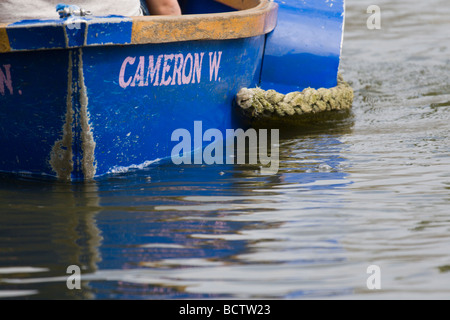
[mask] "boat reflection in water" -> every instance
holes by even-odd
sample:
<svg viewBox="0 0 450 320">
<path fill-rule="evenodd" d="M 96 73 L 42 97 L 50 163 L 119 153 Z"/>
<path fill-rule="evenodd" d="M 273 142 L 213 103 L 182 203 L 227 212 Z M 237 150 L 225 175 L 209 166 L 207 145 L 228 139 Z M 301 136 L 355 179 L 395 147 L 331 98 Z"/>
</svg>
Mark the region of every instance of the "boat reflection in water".
<svg viewBox="0 0 450 320">
<path fill-rule="evenodd" d="M 96 216 L 101 210 L 95 183 L 73 185 L 50 180 L 25 177 L 20 178 L 2 175 L 0 182 L 0 253 L 0 296 L 5 297 L 33 297 L 49 299 L 66 299 L 79 298 L 88 299 L 93 297 L 86 283 L 81 281 L 82 290 L 67 290 L 67 279 L 71 274 L 67 274 L 67 268 L 72 265 L 78 266 L 82 273 L 94 273 L 100 260 L 98 249 L 101 243 L 101 234 L 96 223 Z"/>
<path fill-rule="evenodd" d="M 345 231 L 345 219 L 338 219 L 335 214 L 343 205 L 342 188 L 351 183 L 346 178 L 346 159 L 342 155 L 341 137 L 352 130 L 352 116 L 341 118 L 331 118 L 316 125 L 311 122 L 306 132 L 283 130 L 280 139 L 280 169 L 276 175 L 261 175 L 259 165 L 175 165 L 169 162 L 155 163 L 146 168 L 113 175 L 91 182 L 69 183 L 25 177 L 2 177 L 0 191 L 0 238 L 3 250 L 0 260 L 1 291 L 10 296 L 22 294 L 28 298 L 117 298 L 128 299 L 151 298 L 238 298 L 319 296 L 348 292 L 348 284 L 330 278 L 332 268 L 346 261 L 346 254 L 336 235 L 336 230 Z M 66 285 L 69 275 L 66 268 L 71 265 L 81 266 L 81 290 L 69 290 Z M 308 285 L 310 277 L 317 277 L 313 270 L 320 265 L 322 277 L 318 282 L 330 283 L 325 290 L 316 285 L 312 288 Z"/>
<path fill-rule="evenodd" d="M 135 298 L 215 298 L 238 297 L 294 297 L 348 292 L 350 288 L 344 283 L 334 284 L 329 291 L 308 290 L 308 278 L 317 266 L 327 269 L 346 260 L 345 253 L 338 239 L 328 235 L 329 228 L 343 228 L 345 223 L 334 214 L 343 204 L 340 189 L 349 184 L 345 174 L 346 159 L 339 154 L 342 146 L 339 136 L 351 130 L 352 118 L 329 120 L 327 124 L 309 128 L 310 135 L 285 131 L 281 141 L 281 167 L 278 175 L 262 176 L 259 167 L 254 165 L 174 165 L 170 163 L 155 164 L 146 169 L 115 176 L 100 183 L 99 197 L 103 210 L 96 221 L 102 233 L 101 257 L 95 277 L 110 281 L 95 281 L 90 284 L 98 298 L 110 297 L 113 290 L 118 297 Z M 330 214 L 314 215 L 321 210 L 328 210 Z M 316 232 L 323 232 L 321 240 L 316 239 Z M 331 280 L 325 272 L 325 281 Z M 323 135 L 324 130 L 331 135 Z"/>
</svg>

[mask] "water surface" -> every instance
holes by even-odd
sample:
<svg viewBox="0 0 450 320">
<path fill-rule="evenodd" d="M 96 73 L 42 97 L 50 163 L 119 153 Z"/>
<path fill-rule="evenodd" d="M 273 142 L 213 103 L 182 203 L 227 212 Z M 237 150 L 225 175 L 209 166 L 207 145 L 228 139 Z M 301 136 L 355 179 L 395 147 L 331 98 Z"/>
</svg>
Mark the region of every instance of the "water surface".
<svg viewBox="0 0 450 320">
<path fill-rule="evenodd" d="M 381 10 L 382 24 L 380 30 L 368 30 L 366 9 L 373 1 L 347 1 L 347 13 L 341 72 L 356 92 L 352 113 L 344 117 L 330 117 L 307 128 L 282 129 L 280 144 L 280 169 L 277 175 L 262 176 L 258 167 L 249 165 L 221 166 L 177 166 L 165 163 L 83 184 L 70 184 L 26 177 L 2 176 L 0 180 L 0 298 L 39 299 L 103 299 L 259 298 L 280 299 L 331 298 L 344 299 L 401 298 L 450 298 L 450 35 L 450 6 L 446 0 L 418 1 L 376 1 Z M 79 265 L 82 269 L 82 290 L 69 290 L 66 285 L 68 265 Z M 381 290 L 369 290 L 366 284 L 369 265 L 378 265 L 381 271 Z"/>
</svg>

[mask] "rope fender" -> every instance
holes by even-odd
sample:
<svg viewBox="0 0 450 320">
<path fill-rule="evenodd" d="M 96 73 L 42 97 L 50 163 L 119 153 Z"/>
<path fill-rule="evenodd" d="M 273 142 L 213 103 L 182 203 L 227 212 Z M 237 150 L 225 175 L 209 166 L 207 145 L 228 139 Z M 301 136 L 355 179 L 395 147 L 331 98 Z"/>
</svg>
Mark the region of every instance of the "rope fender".
<svg viewBox="0 0 450 320">
<path fill-rule="evenodd" d="M 285 95 L 272 90 L 264 90 L 260 88 L 244 88 L 239 91 L 236 96 L 236 102 L 246 117 L 256 119 L 275 117 L 287 117 L 297 115 L 313 114 L 326 111 L 339 110 L 347 110 L 351 108 L 354 96 L 353 90 L 349 84 L 343 80 L 342 74 L 338 74 L 338 82 L 337 86 L 329 89 L 323 88 L 317 89 L 307 88 L 300 92 L 298 91 L 289 93 Z"/>
</svg>

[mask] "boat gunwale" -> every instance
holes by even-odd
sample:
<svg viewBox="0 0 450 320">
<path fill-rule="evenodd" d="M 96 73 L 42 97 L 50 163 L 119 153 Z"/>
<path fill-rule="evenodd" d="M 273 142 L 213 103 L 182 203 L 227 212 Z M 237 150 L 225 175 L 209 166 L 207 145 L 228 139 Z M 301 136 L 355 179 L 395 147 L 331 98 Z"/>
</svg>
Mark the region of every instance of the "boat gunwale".
<svg viewBox="0 0 450 320">
<path fill-rule="evenodd" d="M 198 14 L 189 14 L 178 16 L 106 16 L 90 17 L 86 19 L 80 19 L 76 21 L 86 25 L 86 37 L 91 24 L 131 22 L 131 39 L 125 43 L 119 43 L 83 44 L 75 46 L 65 46 L 50 48 L 17 49 L 11 48 L 7 30 L 17 28 L 50 27 L 66 27 L 66 20 L 32 20 L 28 25 L 26 20 L 10 24 L 0 23 L 0 53 L 37 50 L 56 49 L 71 49 L 79 47 L 114 45 L 145 44 L 151 44 L 202 40 L 221 40 L 246 38 L 264 35 L 272 31 L 276 27 L 278 4 L 269 0 L 251 0 L 247 1 L 225 0 L 215 0 L 238 10 L 229 12 Z M 244 8 L 256 3 L 258 3 L 255 7 Z"/>
<path fill-rule="evenodd" d="M 152 43 L 173 42 L 193 40 L 219 40 L 245 38 L 267 34 L 274 29 L 276 25 L 277 11 L 278 5 L 274 2 L 266 0 L 260 0 L 256 7 L 230 12 L 203 14 L 197 14 L 178 16 L 148 16 L 132 17 L 133 22 L 132 43 Z M 219 2 L 227 3 L 223 0 Z"/>
</svg>

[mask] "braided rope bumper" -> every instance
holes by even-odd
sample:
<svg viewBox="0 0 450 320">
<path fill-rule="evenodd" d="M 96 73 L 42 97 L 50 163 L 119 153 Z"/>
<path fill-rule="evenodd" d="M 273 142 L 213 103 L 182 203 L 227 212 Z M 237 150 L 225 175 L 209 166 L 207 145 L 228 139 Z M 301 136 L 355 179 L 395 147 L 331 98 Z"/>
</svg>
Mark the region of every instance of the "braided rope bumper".
<svg viewBox="0 0 450 320">
<path fill-rule="evenodd" d="M 278 118 L 289 117 L 297 115 L 313 114 L 326 111 L 339 110 L 347 110 L 351 108 L 354 96 L 353 90 L 348 83 L 344 81 L 342 75 L 338 74 L 338 86 L 328 89 L 323 88 L 317 89 L 307 88 L 302 91 L 292 92 L 285 95 L 272 90 L 263 90 L 259 88 L 244 88 L 240 90 L 236 96 L 236 101 L 245 117 L 255 120 L 271 118 Z"/>
</svg>

